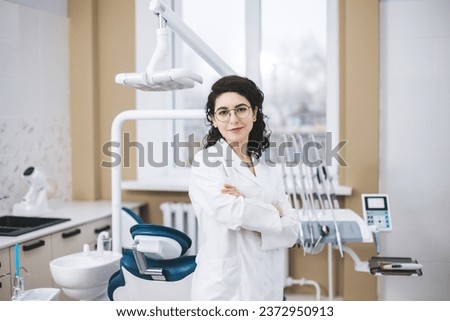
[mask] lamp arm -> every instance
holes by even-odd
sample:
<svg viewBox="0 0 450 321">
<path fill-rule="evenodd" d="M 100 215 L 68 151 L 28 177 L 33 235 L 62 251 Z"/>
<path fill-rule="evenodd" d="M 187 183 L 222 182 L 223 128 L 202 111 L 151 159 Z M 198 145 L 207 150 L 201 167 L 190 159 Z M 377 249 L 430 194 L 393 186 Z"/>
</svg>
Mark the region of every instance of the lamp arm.
<svg viewBox="0 0 450 321">
<path fill-rule="evenodd" d="M 204 60 L 215 70 L 222 76 L 237 74 L 230 66 L 207 45 L 182 19 L 178 17 L 164 1 L 160 0 L 152 0 L 148 9 L 160 18 L 163 17 L 169 27 L 181 37 L 186 44 L 187 44 Z"/>
</svg>

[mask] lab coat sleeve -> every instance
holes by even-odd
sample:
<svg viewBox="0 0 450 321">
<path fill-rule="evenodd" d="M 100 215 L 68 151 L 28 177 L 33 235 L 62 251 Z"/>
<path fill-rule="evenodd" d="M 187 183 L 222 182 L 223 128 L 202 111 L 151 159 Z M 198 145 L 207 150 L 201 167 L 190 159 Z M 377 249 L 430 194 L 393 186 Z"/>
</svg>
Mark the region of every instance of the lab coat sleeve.
<svg viewBox="0 0 450 321">
<path fill-rule="evenodd" d="M 282 222 L 276 209 L 273 205 L 240 196 L 239 197 L 223 194 L 221 191 L 226 180 L 225 170 L 220 160 L 212 161 L 206 165 L 201 158 L 201 152 L 194 158 L 196 166 L 192 166 L 189 190 L 189 196 L 196 211 L 204 211 L 208 215 L 212 216 L 219 222 L 225 224 L 230 230 L 238 230 L 241 228 L 262 233 L 266 232 L 275 233 L 281 232 L 282 228 Z M 215 166 L 211 165 L 215 163 Z"/>
<path fill-rule="evenodd" d="M 289 198 L 285 191 L 284 185 L 280 176 L 280 178 L 277 184 L 279 193 L 278 194 L 278 200 L 276 205 L 281 209 L 281 223 L 282 227 L 281 231 L 276 233 L 270 232 L 261 233 L 262 243 L 262 250 L 271 250 L 281 248 L 288 248 L 293 246 L 297 242 L 299 233 L 299 221 L 297 212 L 293 209 Z"/>
</svg>

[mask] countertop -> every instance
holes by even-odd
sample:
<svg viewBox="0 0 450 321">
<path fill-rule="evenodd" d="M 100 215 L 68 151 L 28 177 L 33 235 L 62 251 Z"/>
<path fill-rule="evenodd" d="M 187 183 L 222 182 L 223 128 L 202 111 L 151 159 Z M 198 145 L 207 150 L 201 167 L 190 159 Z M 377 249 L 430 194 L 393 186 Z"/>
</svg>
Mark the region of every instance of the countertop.
<svg viewBox="0 0 450 321">
<path fill-rule="evenodd" d="M 16 244 L 25 242 L 48 235 L 59 232 L 100 219 L 110 217 L 111 215 L 111 201 L 106 200 L 104 201 L 74 201 L 64 204 L 57 208 L 53 208 L 51 212 L 41 216 L 42 217 L 70 218 L 70 221 L 64 222 L 14 237 L 0 236 L 0 249 L 7 248 Z M 129 208 L 136 208 L 142 206 L 144 203 L 136 202 L 124 202 L 122 205 Z"/>
</svg>

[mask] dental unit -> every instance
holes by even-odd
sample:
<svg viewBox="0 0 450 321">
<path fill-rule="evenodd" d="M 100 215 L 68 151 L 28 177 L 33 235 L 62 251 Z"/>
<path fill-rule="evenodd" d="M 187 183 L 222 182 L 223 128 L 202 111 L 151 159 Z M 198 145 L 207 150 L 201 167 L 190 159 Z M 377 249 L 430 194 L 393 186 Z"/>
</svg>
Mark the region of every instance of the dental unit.
<svg viewBox="0 0 450 321">
<path fill-rule="evenodd" d="M 352 210 L 340 208 L 332 179 L 317 149 L 313 148 L 315 159 L 321 163 L 314 168 L 301 163 L 294 165 L 298 170 L 298 176 L 288 164 L 292 164 L 292 158 L 288 157 L 281 162 L 283 178 L 286 190 L 293 201 L 294 207 L 299 213 L 300 228 L 299 241 L 306 254 L 316 254 L 324 249 L 324 245 L 328 243 L 328 275 L 329 299 L 332 299 L 333 286 L 332 261 L 331 250 L 338 249 L 342 257 L 346 252 L 354 262 L 355 271 L 369 273 L 373 275 L 422 276 L 422 265 L 412 258 L 406 257 L 388 257 L 378 256 L 381 254 L 379 233 L 384 232 L 389 232 L 393 229 L 388 202 L 388 196 L 384 194 L 362 194 L 361 198 L 363 207 L 363 218 Z M 291 146 L 292 150 L 286 152 L 287 155 L 298 154 L 305 144 L 315 145 L 316 141 L 314 135 L 308 135 L 308 142 L 304 142 L 300 134 L 289 135 L 285 133 L 282 138 L 286 146 Z M 369 261 L 361 261 L 357 254 L 344 243 L 370 243 L 375 242 L 377 256 L 372 257 Z M 300 194 L 300 202 L 296 200 Z"/>
</svg>

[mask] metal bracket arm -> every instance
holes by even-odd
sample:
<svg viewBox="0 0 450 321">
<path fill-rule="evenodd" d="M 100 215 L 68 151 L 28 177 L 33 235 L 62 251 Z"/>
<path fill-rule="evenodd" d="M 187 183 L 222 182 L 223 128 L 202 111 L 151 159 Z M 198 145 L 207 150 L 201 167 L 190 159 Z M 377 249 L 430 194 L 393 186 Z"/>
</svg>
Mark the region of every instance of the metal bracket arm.
<svg viewBox="0 0 450 321">
<path fill-rule="evenodd" d="M 222 76 L 231 75 L 235 75 L 236 73 L 230 66 L 207 45 L 184 21 L 176 15 L 164 1 L 160 0 L 152 0 L 149 6 L 149 10 L 159 17 L 160 21 L 162 16 L 166 22 L 168 26 L 181 37 L 186 44 L 187 44 L 203 59 L 215 70 Z M 160 26 L 161 22 L 159 22 Z"/>
</svg>

